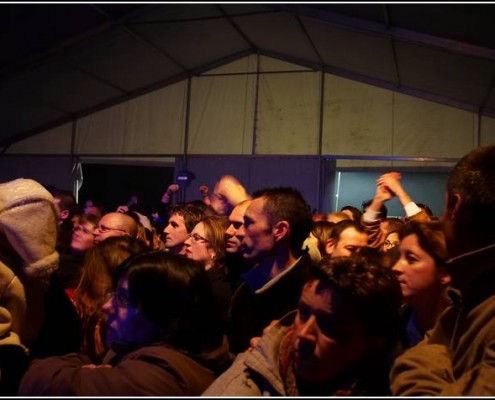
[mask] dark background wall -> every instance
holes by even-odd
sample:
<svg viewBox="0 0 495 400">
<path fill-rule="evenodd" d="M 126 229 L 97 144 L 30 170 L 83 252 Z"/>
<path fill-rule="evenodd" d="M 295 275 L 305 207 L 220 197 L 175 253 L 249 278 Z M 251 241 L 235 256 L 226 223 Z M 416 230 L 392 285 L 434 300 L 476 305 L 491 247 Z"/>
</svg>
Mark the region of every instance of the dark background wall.
<svg viewBox="0 0 495 400">
<path fill-rule="evenodd" d="M 0 182 L 4 182 L 19 178 L 26 178 L 33 179 L 46 186 L 54 186 L 60 189 L 73 191 L 72 164 L 72 158 L 69 156 L 12 156 L 0 155 Z"/>
<path fill-rule="evenodd" d="M 174 168 L 164 167 L 159 167 L 101 164 L 86 164 L 82 163 L 83 179 L 83 183 L 79 191 L 79 204 L 83 205 L 86 200 L 90 199 L 94 201 L 94 204 L 104 207 L 106 212 L 115 210 L 120 205 L 125 205 L 133 194 L 138 195 L 140 201 L 145 208 L 144 210 L 155 211 L 156 205 L 160 200 L 167 187 L 174 181 Z"/>
</svg>

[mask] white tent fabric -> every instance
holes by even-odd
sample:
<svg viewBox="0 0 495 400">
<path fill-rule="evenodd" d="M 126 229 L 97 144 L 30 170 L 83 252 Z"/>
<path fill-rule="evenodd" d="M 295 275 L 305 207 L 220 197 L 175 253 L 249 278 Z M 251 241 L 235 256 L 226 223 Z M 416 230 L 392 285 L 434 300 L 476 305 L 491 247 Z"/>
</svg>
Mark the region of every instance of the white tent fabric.
<svg viewBox="0 0 495 400">
<path fill-rule="evenodd" d="M 76 156 L 120 155 L 124 156 L 175 156 L 200 154 L 360 156 L 365 160 L 371 155 L 384 157 L 382 161 L 339 160 L 339 166 L 364 165 L 389 165 L 386 157 L 459 158 L 474 147 L 495 141 L 495 120 L 483 116 L 480 123 L 476 114 L 328 74 L 317 72 L 264 56 L 251 55 L 203 75 L 171 85 L 77 120 L 74 145 L 71 144 L 72 124 L 67 124 L 17 143 L 7 150 L 7 154 L 64 154 Z M 322 84 L 324 97 L 323 108 L 321 104 Z"/>
</svg>

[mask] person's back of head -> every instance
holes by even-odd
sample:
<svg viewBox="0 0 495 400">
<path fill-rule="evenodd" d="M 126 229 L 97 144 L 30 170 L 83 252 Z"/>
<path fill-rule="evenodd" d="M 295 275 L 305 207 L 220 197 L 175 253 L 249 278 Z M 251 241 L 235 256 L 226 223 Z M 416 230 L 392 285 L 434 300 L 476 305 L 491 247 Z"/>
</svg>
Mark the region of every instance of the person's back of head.
<svg viewBox="0 0 495 400">
<path fill-rule="evenodd" d="M 290 187 L 277 187 L 259 190 L 253 194 L 253 199 L 262 198 L 266 200 L 263 208 L 268 217 L 271 227 L 280 221 L 286 221 L 290 224 L 289 237 L 289 247 L 293 253 L 297 255 L 301 254 L 303 243 L 309 235 L 312 225 L 312 219 L 311 208 L 297 189 Z"/>
<path fill-rule="evenodd" d="M 451 172 L 447 181 L 447 199 L 446 208 L 443 220 L 447 223 L 446 236 L 449 243 L 449 251 L 452 257 L 464 251 L 474 250 L 495 242 L 495 233 L 493 228 L 495 224 L 495 145 L 490 145 L 472 150 L 459 161 Z"/>
<path fill-rule="evenodd" d="M 346 212 L 354 221 L 358 221 L 358 223 L 361 219 L 362 213 L 363 212 L 356 207 L 350 205 L 346 205 L 342 207 L 340 211 L 342 212 Z"/>
<path fill-rule="evenodd" d="M 155 251 L 138 255 L 131 258 L 119 266 L 114 278 L 115 285 L 122 279 L 126 279 L 128 283 L 128 290 L 130 302 L 141 311 L 151 321 L 161 328 L 156 341 L 163 342 L 182 350 L 193 356 L 208 352 L 220 346 L 223 340 L 223 335 L 221 331 L 220 316 L 216 307 L 209 278 L 201 265 L 195 261 L 178 255 L 159 251 Z"/>
<path fill-rule="evenodd" d="M 77 211 L 77 203 L 75 197 L 71 191 L 65 190 L 56 189 L 53 193 L 54 200 L 61 213 L 65 212 L 63 215 L 62 219 L 70 219 Z"/>
</svg>

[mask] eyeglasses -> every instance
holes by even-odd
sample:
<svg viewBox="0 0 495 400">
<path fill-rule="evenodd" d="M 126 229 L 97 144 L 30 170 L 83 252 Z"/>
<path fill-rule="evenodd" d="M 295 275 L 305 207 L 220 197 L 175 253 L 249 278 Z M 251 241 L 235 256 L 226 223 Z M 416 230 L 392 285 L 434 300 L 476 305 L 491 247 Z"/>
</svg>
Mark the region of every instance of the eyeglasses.
<svg viewBox="0 0 495 400">
<path fill-rule="evenodd" d="M 385 246 L 383 247 L 394 247 L 399 245 L 399 243 L 397 242 L 393 242 L 386 240 L 383 245 Z"/>
<path fill-rule="evenodd" d="M 128 232 L 122 229 L 108 227 L 103 225 L 99 224 L 95 229 L 99 230 L 101 233 L 105 233 L 109 232 L 113 230 L 114 231 L 118 231 L 122 232 L 126 234 L 130 234 Z"/>
<path fill-rule="evenodd" d="M 190 235 L 191 239 L 191 242 L 194 243 L 199 242 L 203 242 L 208 243 L 209 241 L 205 238 L 196 233 Z"/>
</svg>

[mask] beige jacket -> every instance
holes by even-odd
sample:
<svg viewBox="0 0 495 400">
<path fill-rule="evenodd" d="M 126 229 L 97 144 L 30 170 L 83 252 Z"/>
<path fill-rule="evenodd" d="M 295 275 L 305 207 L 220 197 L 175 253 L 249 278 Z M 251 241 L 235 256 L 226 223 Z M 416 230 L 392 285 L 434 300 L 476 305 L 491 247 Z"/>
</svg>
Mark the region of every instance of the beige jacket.
<svg viewBox="0 0 495 400">
<path fill-rule="evenodd" d="M 430 332 L 429 338 L 408 350 L 396 359 L 390 375 L 392 395 L 397 396 L 495 396 L 495 245 L 484 248 L 455 258 L 449 261 L 449 269 L 453 279 L 453 284 L 462 292 L 462 298 L 454 298 L 454 304 L 446 309 L 435 326 Z"/>
</svg>

